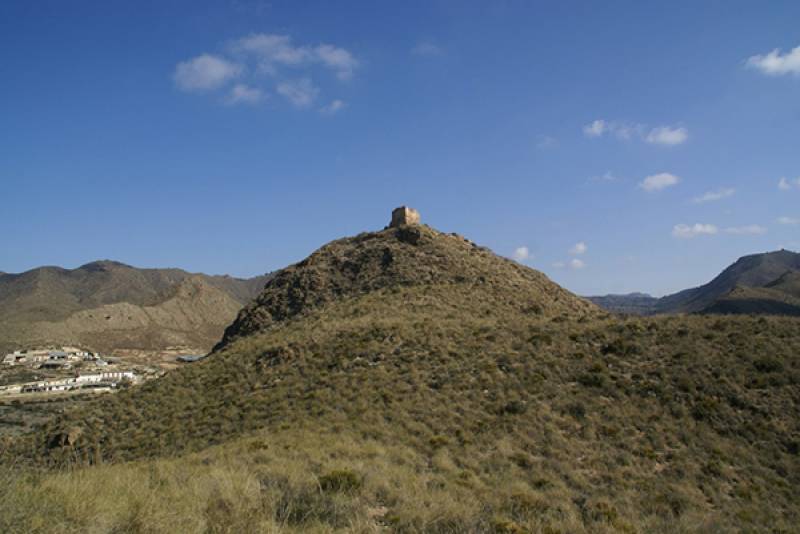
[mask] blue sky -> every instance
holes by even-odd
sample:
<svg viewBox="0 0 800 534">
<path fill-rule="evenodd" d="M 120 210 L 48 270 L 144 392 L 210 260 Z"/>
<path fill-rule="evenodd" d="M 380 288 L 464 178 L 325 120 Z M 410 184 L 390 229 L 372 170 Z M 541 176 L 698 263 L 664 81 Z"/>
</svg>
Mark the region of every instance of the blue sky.
<svg viewBox="0 0 800 534">
<path fill-rule="evenodd" d="M 575 292 L 587 294 L 641 290 L 659 295 L 702 283 L 743 254 L 800 246 L 800 2 L 521 2 L 511 1 L 228 2 L 10 1 L 0 3 L 0 271 L 19 272 L 47 263 L 71 267 L 105 257 L 140 266 L 173 266 L 195 271 L 250 276 L 295 263 L 329 240 L 384 226 L 393 207 L 404 203 L 419 208 L 425 222 L 441 230 L 457 232 L 542 271 Z"/>
</svg>

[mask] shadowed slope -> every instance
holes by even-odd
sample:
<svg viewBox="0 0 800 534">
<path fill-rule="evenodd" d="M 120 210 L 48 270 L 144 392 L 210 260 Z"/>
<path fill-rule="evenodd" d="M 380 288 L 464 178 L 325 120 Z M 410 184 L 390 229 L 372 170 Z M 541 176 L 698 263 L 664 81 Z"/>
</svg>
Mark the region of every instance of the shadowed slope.
<svg viewBox="0 0 800 534">
<path fill-rule="evenodd" d="M 756 254 L 743 257 L 727 268 L 709 283 L 699 287 L 686 290 L 660 299 L 656 306 L 656 311 L 662 313 L 691 312 L 699 312 L 710 306 L 718 299 L 726 295 L 737 286 L 752 287 L 762 287 L 772 282 L 788 271 L 795 271 L 800 270 L 800 254 L 785 250 L 762 254 Z"/>
</svg>

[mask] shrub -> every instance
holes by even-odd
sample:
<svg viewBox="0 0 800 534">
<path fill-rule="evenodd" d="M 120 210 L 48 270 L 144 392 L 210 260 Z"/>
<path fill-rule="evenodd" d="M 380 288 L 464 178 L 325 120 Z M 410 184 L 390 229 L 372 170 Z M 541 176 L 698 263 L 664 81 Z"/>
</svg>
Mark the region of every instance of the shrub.
<svg viewBox="0 0 800 534">
<path fill-rule="evenodd" d="M 319 478 L 319 485 L 323 492 L 332 492 L 351 493 L 356 491 L 361 488 L 363 481 L 357 474 L 349 470 L 336 470 L 324 475 Z"/>
<path fill-rule="evenodd" d="M 783 363 L 775 358 L 770 356 L 763 356 L 754 361 L 754 366 L 757 371 L 764 373 L 781 372 L 784 368 Z"/>
</svg>

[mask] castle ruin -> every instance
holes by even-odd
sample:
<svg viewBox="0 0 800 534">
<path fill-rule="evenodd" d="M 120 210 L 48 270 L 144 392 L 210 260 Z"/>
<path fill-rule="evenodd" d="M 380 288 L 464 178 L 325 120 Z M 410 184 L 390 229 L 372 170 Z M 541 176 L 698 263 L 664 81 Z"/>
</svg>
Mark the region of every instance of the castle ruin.
<svg viewBox="0 0 800 534">
<path fill-rule="evenodd" d="M 398 227 L 404 225 L 416 225 L 420 223 L 420 215 L 418 211 L 412 208 L 406 206 L 402 206 L 393 210 L 391 220 L 390 227 Z"/>
</svg>

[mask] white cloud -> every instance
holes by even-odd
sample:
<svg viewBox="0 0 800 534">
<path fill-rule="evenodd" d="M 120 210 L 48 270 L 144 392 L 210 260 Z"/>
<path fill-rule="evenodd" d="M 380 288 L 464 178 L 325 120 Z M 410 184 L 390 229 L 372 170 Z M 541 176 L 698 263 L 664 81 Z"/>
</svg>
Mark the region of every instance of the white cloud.
<svg viewBox="0 0 800 534">
<path fill-rule="evenodd" d="M 258 57 L 260 69 L 267 72 L 274 73 L 276 64 L 293 66 L 311 60 L 311 50 L 307 47 L 296 47 L 292 45 L 290 36 L 273 34 L 251 34 L 234 42 L 232 46 L 233 50 L 252 53 Z"/>
<path fill-rule="evenodd" d="M 327 67 L 335 71 L 337 76 L 341 80 L 346 80 L 351 78 L 355 70 L 360 64 L 351 53 L 345 49 L 327 44 L 321 44 L 315 48 L 316 57 Z"/>
<path fill-rule="evenodd" d="M 521 247 L 516 248 L 513 254 L 513 259 L 519 262 L 525 261 L 530 258 L 530 253 L 528 247 L 524 246 L 519 246 Z"/>
<path fill-rule="evenodd" d="M 236 84 L 231 90 L 225 100 L 226 103 L 230 105 L 241 104 L 256 104 L 262 100 L 265 96 L 262 90 L 251 87 L 245 84 Z"/>
<path fill-rule="evenodd" d="M 702 224 L 698 223 L 693 225 L 679 224 L 674 226 L 672 232 L 673 237 L 687 239 L 702 235 L 713 235 L 718 233 L 718 229 L 715 225 L 709 224 Z"/>
<path fill-rule="evenodd" d="M 583 131 L 586 137 L 600 137 L 606 134 L 613 135 L 622 140 L 629 140 L 635 137 L 643 140 L 649 143 L 669 146 L 682 144 L 688 140 L 688 130 L 683 127 L 674 128 L 669 126 L 661 126 L 650 129 L 648 134 L 647 126 L 643 124 L 598 119 L 584 126 Z"/>
<path fill-rule="evenodd" d="M 276 78 L 276 92 L 284 97 L 297 107 L 309 107 L 315 100 L 321 90 L 311 82 L 312 73 L 331 72 L 340 80 L 350 80 L 360 63 L 349 50 L 331 44 L 295 45 L 289 35 L 254 33 L 228 43 L 224 53 L 220 55 L 203 54 L 177 64 L 172 78 L 178 88 L 185 91 L 208 91 L 225 89 L 226 93 L 220 101 L 226 104 L 255 104 L 267 97 L 269 93 L 263 88 L 265 74 Z M 344 108 L 344 101 L 334 100 L 321 109 L 322 113 L 333 114 Z"/>
<path fill-rule="evenodd" d="M 608 130 L 608 126 L 604 120 L 596 120 L 591 123 L 583 127 L 583 131 L 586 136 L 591 137 L 597 137 L 601 136 Z"/>
<path fill-rule="evenodd" d="M 800 45 L 790 51 L 782 54 L 780 49 L 775 49 L 765 55 L 755 55 L 751 57 L 746 61 L 746 65 L 751 68 L 755 68 L 765 74 L 775 76 L 789 74 L 800 75 Z"/>
<path fill-rule="evenodd" d="M 320 112 L 324 114 L 331 115 L 335 114 L 342 110 L 346 107 L 346 104 L 343 100 L 335 99 L 328 104 L 320 108 Z"/>
<path fill-rule="evenodd" d="M 669 146 L 683 144 L 688 138 L 688 132 L 686 128 L 672 128 L 664 126 L 652 129 L 645 139 L 649 143 L 654 144 L 667 145 Z"/>
<path fill-rule="evenodd" d="M 703 203 L 715 201 L 723 199 L 731 196 L 735 194 L 735 189 L 731 188 L 723 188 L 707 192 L 697 197 L 693 198 L 693 203 Z"/>
<path fill-rule="evenodd" d="M 580 255 L 584 254 L 587 250 L 587 246 L 584 242 L 580 242 L 576 244 L 569 250 L 569 254 L 574 255 Z"/>
<path fill-rule="evenodd" d="M 582 269 L 587 265 L 582 260 L 575 258 L 569 262 L 570 267 L 573 269 Z"/>
<path fill-rule="evenodd" d="M 669 173 L 661 173 L 653 175 L 647 176 L 638 186 L 648 192 L 653 192 L 665 189 L 666 188 L 671 187 L 679 183 L 680 179 L 679 177 Z"/>
<path fill-rule="evenodd" d="M 276 74 L 279 66 L 297 67 L 309 64 L 318 63 L 334 71 L 340 80 L 345 80 L 351 78 L 359 63 L 352 53 L 343 48 L 328 44 L 295 46 L 290 36 L 286 35 L 257 33 L 251 34 L 232 43 L 231 48 L 234 52 L 244 52 L 252 54 L 257 57 L 259 70 L 271 74 Z"/>
<path fill-rule="evenodd" d="M 738 235 L 761 235 L 767 232 L 766 228 L 762 226 L 753 224 L 755 225 L 749 225 L 737 227 L 730 227 L 725 229 L 726 233 Z"/>
<path fill-rule="evenodd" d="M 215 89 L 223 85 L 232 79 L 238 77 L 243 70 L 241 66 L 220 57 L 207 54 L 203 54 L 187 61 L 178 63 L 172 78 L 179 89 L 186 91 L 201 91 Z"/>
<path fill-rule="evenodd" d="M 411 54 L 424 57 L 440 57 L 444 55 L 444 50 L 439 46 L 431 42 L 424 41 L 419 43 L 411 49 Z"/>
<path fill-rule="evenodd" d="M 312 104 L 319 92 L 319 89 L 315 87 L 309 77 L 292 81 L 285 81 L 278 84 L 276 88 L 277 93 L 283 96 L 292 103 L 295 107 L 306 107 Z"/>
<path fill-rule="evenodd" d="M 778 219 L 777 220 L 778 223 L 784 225 L 796 225 L 800 224 L 800 220 L 799 218 L 795 218 L 783 216 Z"/>
</svg>

